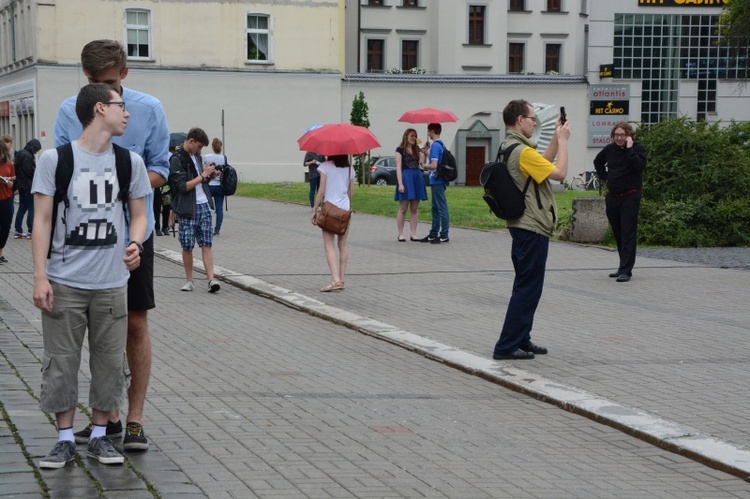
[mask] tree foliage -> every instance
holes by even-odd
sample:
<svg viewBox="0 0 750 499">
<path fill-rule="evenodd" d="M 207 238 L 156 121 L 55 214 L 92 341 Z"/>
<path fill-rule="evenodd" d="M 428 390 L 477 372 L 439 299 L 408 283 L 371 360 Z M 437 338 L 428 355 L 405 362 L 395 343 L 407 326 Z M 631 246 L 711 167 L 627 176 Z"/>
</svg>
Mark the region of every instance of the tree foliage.
<svg viewBox="0 0 750 499">
<path fill-rule="evenodd" d="M 358 95 L 354 98 L 350 115 L 350 123 L 352 124 L 369 128 L 370 124 L 369 119 L 369 107 L 365 100 L 364 92 L 360 91 Z M 364 176 L 364 166 L 369 163 L 369 152 L 365 154 L 354 157 L 354 166 L 358 184 L 362 185 L 364 180 L 369 180 L 369 176 Z"/>
<path fill-rule="evenodd" d="M 733 55 L 746 57 L 750 43 L 750 0 L 732 0 L 725 4 L 719 19 L 721 39 L 721 43 L 729 46 Z"/>
<path fill-rule="evenodd" d="M 741 246 L 750 245 L 750 123 L 712 124 L 694 121 L 681 117 L 638 129 L 636 138 L 648 148 L 648 165 L 644 173 L 644 193 L 639 230 L 639 240 L 647 244 L 676 246 L 680 247 Z"/>
</svg>

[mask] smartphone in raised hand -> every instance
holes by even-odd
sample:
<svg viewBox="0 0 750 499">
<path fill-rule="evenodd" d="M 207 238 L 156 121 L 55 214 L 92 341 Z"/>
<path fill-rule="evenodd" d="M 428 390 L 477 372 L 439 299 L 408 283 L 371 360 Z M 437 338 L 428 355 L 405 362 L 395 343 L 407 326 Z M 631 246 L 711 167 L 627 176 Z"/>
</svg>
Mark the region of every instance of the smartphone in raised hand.
<svg viewBox="0 0 750 499">
<path fill-rule="evenodd" d="M 565 108 L 566 107 L 562 106 L 560 108 L 560 119 L 561 125 L 566 123 L 565 122 L 567 121 L 567 117 Z"/>
</svg>

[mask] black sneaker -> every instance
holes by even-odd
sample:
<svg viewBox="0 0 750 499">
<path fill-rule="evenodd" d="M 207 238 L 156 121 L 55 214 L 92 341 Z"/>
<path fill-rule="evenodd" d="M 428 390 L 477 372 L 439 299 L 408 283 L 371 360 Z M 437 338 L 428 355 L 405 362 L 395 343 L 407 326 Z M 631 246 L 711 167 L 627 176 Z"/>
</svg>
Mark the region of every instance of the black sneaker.
<svg viewBox="0 0 750 499">
<path fill-rule="evenodd" d="M 442 243 L 447 243 L 449 242 L 449 238 L 447 237 L 440 237 L 439 240 Z"/>
<path fill-rule="evenodd" d="M 148 441 L 144 434 L 142 425 L 135 422 L 129 422 L 126 426 L 126 432 L 123 441 L 123 448 L 126 450 L 147 450 L 149 446 Z"/>
<path fill-rule="evenodd" d="M 111 439 L 118 438 L 122 435 L 122 425 L 120 419 L 115 423 L 108 421 L 105 435 Z M 81 444 L 89 443 L 88 442 L 92 433 L 93 423 L 89 422 L 89 424 L 81 431 L 74 433 L 76 443 Z"/>
<path fill-rule="evenodd" d="M 431 243 L 439 239 L 436 237 L 432 237 L 428 235 L 428 236 L 425 237 L 419 240 L 420 242 L 427 243 Z"/>
</svg>

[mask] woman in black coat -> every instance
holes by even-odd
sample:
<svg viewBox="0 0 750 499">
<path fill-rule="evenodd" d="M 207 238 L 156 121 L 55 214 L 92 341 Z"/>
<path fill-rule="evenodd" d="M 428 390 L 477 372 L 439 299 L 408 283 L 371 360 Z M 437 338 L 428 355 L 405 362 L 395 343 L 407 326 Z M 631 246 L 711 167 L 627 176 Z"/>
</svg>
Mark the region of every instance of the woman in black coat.
<svg viewBox="0 0 750 499">
<path fill-rule="evenodd" d="M 612 142 L 603 148 L 594 159 L 594 165 L 600 180 L 606 181 L 608 192 L 605 200 L 607 216 L 615 238 L 620 259 L 618 270 L 608 275 L 620 282 L 626 282 L 630 280 L 636 256 L 637 228 L 638 217 L 642 195 L 642 175 L 647 163 L 647 152 L 643 145 L 633 140 L 634 132 L 632 126 L 626 122 L 619 122 L 614 125 L 611 131 Z"/>
</svg>

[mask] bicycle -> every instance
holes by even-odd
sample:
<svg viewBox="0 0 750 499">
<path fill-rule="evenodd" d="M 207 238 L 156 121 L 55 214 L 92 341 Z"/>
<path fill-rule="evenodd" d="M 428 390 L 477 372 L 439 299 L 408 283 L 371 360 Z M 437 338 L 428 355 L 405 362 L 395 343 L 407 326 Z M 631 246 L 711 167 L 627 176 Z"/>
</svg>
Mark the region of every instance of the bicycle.
<svg viewBox="0 0 750 499">
<path fill-rule="evenodd" d="M 596 171 L 587 171 L 579 174 L 579 175 L 572 178 L 570 184 L 570 188 L 574 190 L 600 190 L 600 182 Z"/>
</svg>

